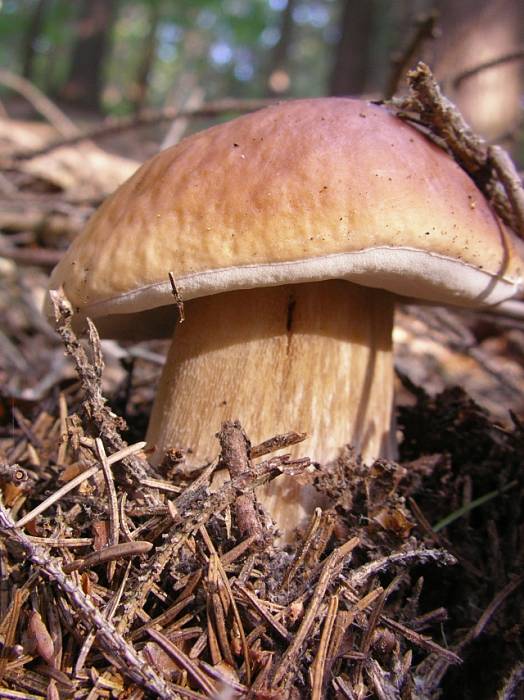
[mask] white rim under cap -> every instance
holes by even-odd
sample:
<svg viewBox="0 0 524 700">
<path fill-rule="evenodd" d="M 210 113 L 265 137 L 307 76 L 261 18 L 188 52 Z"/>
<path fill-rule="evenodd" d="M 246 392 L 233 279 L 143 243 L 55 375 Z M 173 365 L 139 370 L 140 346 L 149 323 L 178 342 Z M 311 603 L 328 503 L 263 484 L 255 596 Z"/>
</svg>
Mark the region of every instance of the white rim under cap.
<svg viewBox="0 0 524 700">
<path fill-rule="evenodd" d="M 401 295 L 439 303 L 476 306 L 496 305 L 516 295 L 521 287 L 523 279 L 506 277 L 502 269 L 498 276 L 459 260 L 421 250 L 389 247 L 378 247 L 362 251 L 341 253 L 297 261 L 249 265 L 204 271 L 177 278 L 176 285 L 181 298 L 186 301 L 191 299 L 234 290 L 274 286 L 284 284 L 314 282 L 331 279 L 342 279 L 365 286 L 383 289 Z M 80 315 L 95 318 L 116 313 L 123 314 L 143 311 L 174 303 L 173 293 L 166 269 L 166 279 L 84 307 Z"/>
</svg>

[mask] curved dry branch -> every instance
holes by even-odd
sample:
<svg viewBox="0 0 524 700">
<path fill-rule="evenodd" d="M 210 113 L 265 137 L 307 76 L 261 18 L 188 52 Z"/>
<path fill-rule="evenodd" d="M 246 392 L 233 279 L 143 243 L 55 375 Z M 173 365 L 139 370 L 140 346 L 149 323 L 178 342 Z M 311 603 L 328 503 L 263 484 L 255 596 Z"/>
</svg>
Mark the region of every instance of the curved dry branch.
<svg viewBox="0 0 524 700">
<path fill-rule="evenodd" d="M 41 91 L 33 84 L 24 78 L 4 69 L 0 69 L 0 84 L 1 84 L 23 96 L 34 108 L 41 115 L 64 137 L 71 137 L 79 134 L 79 130 L 72 120 L 66 115 Z"/>
</svg>

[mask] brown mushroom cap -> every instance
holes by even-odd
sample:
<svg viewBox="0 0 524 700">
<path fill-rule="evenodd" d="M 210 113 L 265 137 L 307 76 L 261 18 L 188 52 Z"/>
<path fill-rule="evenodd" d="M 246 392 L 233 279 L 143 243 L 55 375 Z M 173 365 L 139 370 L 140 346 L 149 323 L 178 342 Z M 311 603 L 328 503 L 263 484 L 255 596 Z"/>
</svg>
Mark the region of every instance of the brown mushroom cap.
<svg viewBox="0 0 524 700">
<path fill-rule="evenodd" d="M 444 151 L 382 107 L 344 97 L 291 101 L 253 113 L 193 135 L 147 162 L 101 206 L 53 272 L 50 288 L 63 287 L 77 314 L 90 317 L 117 337 L 135 328 L 135 335 L 170 335 L 171 328 L 161 311 L 174 302 L 167 272 L 172 271 L 183 300 L 234 290 L 339 278 L 421 299 L 468 306 L 494 305 L 515 295 L 521 283 L 523 266 L 517 239 L 497 218 L 475 184 Z M 133 314 L 147 311 L 147 323 L 138 323 Z"/>
</svg>

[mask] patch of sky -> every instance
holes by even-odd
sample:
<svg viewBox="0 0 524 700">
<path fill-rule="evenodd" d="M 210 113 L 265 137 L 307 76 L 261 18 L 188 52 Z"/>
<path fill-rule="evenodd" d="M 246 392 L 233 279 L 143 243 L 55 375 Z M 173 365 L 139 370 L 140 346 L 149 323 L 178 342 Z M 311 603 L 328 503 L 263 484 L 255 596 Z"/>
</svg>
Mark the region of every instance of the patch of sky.
<svg viewBox="0 0 524 700">
<path fill-rule="evenodd" d="M 280 11 L 284 10 L 287 6 L 288 2 L 288 0 L 268 0 L 268 3 L 271 9 L 275 11 Z"/>
<path fill-rule="evenodd" d="M 250 3 L 245 0 L 225 0 L 224 5 L 224 13 L 238 17 L 243 17 L 247 16 L 250 12 Z"/>
<path fill-rule="evenodd" d="M 160 24 L 158 30 L 157 34 L 158 40 L 161 44 L 165 43 L 174 44 L 181 40 L 183 35 L 184 31 L 180 26 L 174 23 L 170 22 L 165 22 Z"/>
<path fill-rule="evenodd" d="M 157 29 L 157 39 L 158 43 L 157 54 L 160 60 L 167 63 L 172 62 L 176 57 L 178 51 L 176 45 L 183 37 L 184 31 L 181 27 L 174 23 L 170 22 L 162 22 Z"/>
<path fill-rule="evenodd" d="M 50 40 L 46 37 L 40 36 L 35 39 L 33 43 L 33 47 L 36 52 L 44 54 L 48 52 L 51 48 L 51 44 Z"/>
<path fill-rule="evenodd" d="M 299 4 L 293 11 L 293 18 L 296 23 L 300 25 L 309 25 L 318 28 L 323 28 L 328 24 L 330 17 L 329 9 L 319 3 L 309 3 L 307 4 Z"/>
<path fill-rule="evenodd" d="M 212 61 L 217 65 L 222 66 L 226 65 L 230 63 L 233 57 L 233 51 L 227 42 L 219 41 L 212 44 L 209 50 L 209 55 Z"/>
<path fill-rule="evenodd" d="M 208 8 L 203 8 L 198 14 L 196 19 L 196 23 L 198 27 L 205 30 L 209 30 L 215 25 L 217 21 L 217 17 L 216 13 L 212 10 Z"/>
<path fill-rule="evenodd" d="M 254 69 L 253 65 L 249 62 L 244 61 L 236 64 L 234 68 L 234 74 L 236 79 L 242 82 L 248 81 L 252 79 L 254 74 Z"/>
<path fill-rule="evenodd" d="M 169 44 L 159 44 L 157 52 L 158 58 L 162 61 L 166 63 L 172 62 L 176 58 L 177 52 L 177 47 L 173 45 Z"/>
<path fill-rule="evenodd" d="M 266 48 L 271 48 L 277 44 L 280 38 L 281 33 L 278 27 L 266 27 L 261 33 L 259 37 L 259 43 Z"/>
<path fill-rule="evenodd" d="M 0 11 L 3 11 L 7 13 L 11 14 L 15 12 L 19 9 L 17 5 L 20 4 L 15 1 L 11 0 L 7 0 L 4 2 L 0 1 Z"/>
</svg>

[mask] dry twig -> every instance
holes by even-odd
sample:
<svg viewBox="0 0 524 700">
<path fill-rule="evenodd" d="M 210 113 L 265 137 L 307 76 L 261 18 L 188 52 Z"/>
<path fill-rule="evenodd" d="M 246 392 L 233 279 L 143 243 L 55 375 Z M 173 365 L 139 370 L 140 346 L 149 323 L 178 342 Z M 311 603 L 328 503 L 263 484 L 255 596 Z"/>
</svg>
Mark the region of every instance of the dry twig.
<svg viewBox="0 0 524 700">
<path fill-rule="evenodd" d="M 218 695 L 215 687 L 200 670 L 196 664 L 182 651 L 166 637 L 161 633 L 154 629 L 148 628 L 147 632 L 152 638 L 181 668 L 186 670 L 207 695 L 207 697 L 214 698 Z"/>
<path fill-rule="evenodd" d="M 439 16 L 437 11 L 434 10 L 429 13 L 420 17 L 416 20 L 413 34 L 404 50 L 394 55 L 391 61 L 391 72 L 385 92 L 385 99 L 390 99 L 397 91 L 403 76 L 409 67 L 416 59 L 426 41 L 437 38 L 438 35 L 437 22 Z"/>
<path fill-rule="evenodd" d="M 282 474 L 297 475 L 311 463 L 309 459 L 290 461 L 285 455 L 254 465 L 250 472 L 244 472 L 222 486 L 220 490 L 212 494 L 208 493 L 207 486 L 216 465 L 212 465 L 173 502 L 170 510 L 172 517 L 172 524 L 162 547 L 158 548 L 152 560 L 148 560 L 137 573 L 130 593 L 124 602 L 124 608 L 118 628 L 122 634 L 129 629 L 138 613 L 142 609 L 153 586 L 159 579 L 165 568 L 187 540 L 188 536 L 198 531 L 212 516 L 220 513 L 235 501 L 238 493 L 253 489 Z"/>
<path fill-rule="evenodd" d="M 351 573 L 344 579 L 347 585 L 353 588 L 361 588 L 368 579 L 375 575 L 388 569 L 393 566 L 400 564 L 406 566 L 415 562 L 424 563 L 434 562 L 443 565 L 452 565 L 456 564 L 456 559 L 450 554 L 444 550 L 420 548 L 411 551 L 395 552 L 385 557 L 375 560 L 363 565 Z"/>
<path fill-rule="evenodd" d="M 300 433 L 293 431 L 283 434 L 277 435 L 259 444 L 249 448 L 249 455 L 250 459 L 255 459 L 261 457 L 278 450 L 287 448 L 291 446 L 299 443 L 306 439 L 308 433 Z"/>
<path fill-rule="evenodd" d="M 518 687 L 524 683 L 524 663 L 519 663 L 513 669 L 508 677 L 505 681 L 503 686 L 497 695 L 497 700 L 517 700 L 517 693 Z"/>
<path fill-rule="evenodd" d="M 455 89 L 459 88 L 462 83 L 467 80 L 482 72 L 498 66 L 524 59 L 524 48 L 520 48 L 506 53 L 499 56 L 480 63 L 459 73 L 459 74 L 446 81 L 446 85 L 448 83 Z"/>
<path fill-rule="evenodd" d="M 296 633 L 291 643 L 283 655 L 273 675 L 273 686 L 287 688 L 292 680 L 301 651 L 323 600 L 328 586 L 333 583 L 344 563 L 351 554 L 354 548 L 360 543 L 356 536 L 332 552 L 327 559 L 324 565 L 308 608 Z"/>
<path fill-rule="evenodd" d="M 325 669 L 328 647 L 330 643 L 335 622 L 338 609 L 339 601 L 338 595 L 332 595 L 330 599 L 322 633 L 317 653 L 311 669 L 311 700 L 321 700 L 324 696 L 325 680 Z"/>
<path fill-rule="evenodd" d="M 32 564 L 40 569 L 42 573 L 66 595 L 77 614 L 89 625 L 97 629 L 99 646 L 113 658 L 120 671 L 144 689 L 157 693 L 158 697 L 173 700 L 177 697 L 169 688 L 165 681 L 159 677 L 155 671 L 143 661 L 132 646 L 119 634 L 111 623 L 107 621 L 81 589 L 69 578 L 59 566 L 50 560 L 44 549 L 33 543 L 16 527 L 4 507 L 0 503 L 0 526 L 7 538 L 21 547 Z"/>
<path fill-rule="evenodd" d="M 513 578 L 502 590 L 498 592 L 483 613 L 476 624 L 468 633 L 460 644 L 456 647 L 459 652 L 467 645 L 478 638 L 499 608 L 517 588 L 524 583 L 524 574 Z"/>
<path fill-rule="evenodd" d="M 0 70 L 0 83 L 12 90 L 20 94 L 65 138 L 78 136 L 79 131 L 78 127 L 43 93 L 33 84 L 29 81 L 4 69 Z"/>
<path fill-rule="evenodd" d="M 250 470 L 249 449 L 249 442 L 246 435 L 238 421 L 227 421 L 222 424 L 221 429 L 217 436 L 221 446 L 220 462 L 228 469 L 232 480 Z M 243 537 L 255 536 L 255 542 L 262 543 L 264 538 L 261 524 L 258 516 L 254 492 L 240 493 L 235 500 L 236 518 L 240 532 Z"/>
<path fill-rule="evenodd" d="M 111 547 L 117 546 L 119 541 L 120 529 L 118 501 L 111 468 L 102 442 L 99 438 L 95 438 L 96 449 L 101 463 L 108 496 L 109 516 L 109 530 L 108 545 Z M 116 565 L 115 561 L 109 560 L 108 573 L 108 581 L 111 582 L 114 574 Z"/>
<path fill-rule="evenodd" d="M 147 553 L 151 550 L 153 546 L 150 542 L 142 541 L 133 541 L 106 547 L 103 549 L 96 551 L 82 559 L 76 560 L 63 566 L 64 573 L 70 573 L 74 571 L 80 571 L 109 562 L 115 562 L 121 559 Z"/>
<path fill-rule="evenodd" d="M 164 122 L 182 118 L 208 118 L 230 113 L 244 113 L 254 111 L 277 103 L 277 100 L 269 99 L 235 99 L 231 98 L 205 103 L 196 108 L 183 110 L 169 107 L 159 111 L 145 111 L 136 116 L 129 118 L 124 117 L 112 119 L 108 122 L 79 134 L 72 135 L 38 149 L 16 153 L 13 158 L 27 159 L 42 155 L 62 146 L 71 146 L 85 140 L 93 140 L 104 137 L 112 136 L 130 130 L 158 124 Z"/>
<path fill-rule="evenodd" d="M 175 279 L 173 273 L 169 271 L 168 275 L 170 283 L 173 296 L 178 310 L 179 316 L 179 323 L 183 323 L 185 319 L 185 313 L 184 304 L 177 289 Z"/>
<path fill-rule="evenodd" d="M 524 238 L 524 206 L 521 180 L 510 158 L 500 156 L 500 150 L 491 151 L 484 140 L 477 136 L 467 124 L 455 106 L 443 95 L 428 66 L 421 62 L 407 75 L 411 94 L 406 98 L 396 98 L 391 101 L 392 105 L 400 111 L 398 116 L 406 116 L 403 112 L 414 112 L 426 128 L 443 142 L 458 162 L 472 177 L 491 202 L 502 220 L 514 229 L 517 234 Z"/>
<path fill-rule="evenodd" d="M 102 394 L 101 379 L 103 364 L 98 334 L 95 327 L 91 321 L 87 318 L 89 348 L 92 360 L 89 359 L 86 352 L 78 340 L 71 326 L 72 312 L 62 293 L 57 291 L 49 291 L 53 305 L 58 333 L 61 337 L 68 353 L 73 360 L 78 374 L 80 378 L 85 398 L 84 404 L 87 414 L 95 424 L 103 441 L 115 451 L 124 450 L 127 446 L 121 437 L 119 430 L 123 427 L 123 421 L 114 416 L 106 405 L 106 401 Z M 126 474 L 134 486 L 140 487 L 141 480 L 149 478 L 151 468 L 146 462 L 133 455 L 129 455 L 122 459 Z"/>
</svg>

